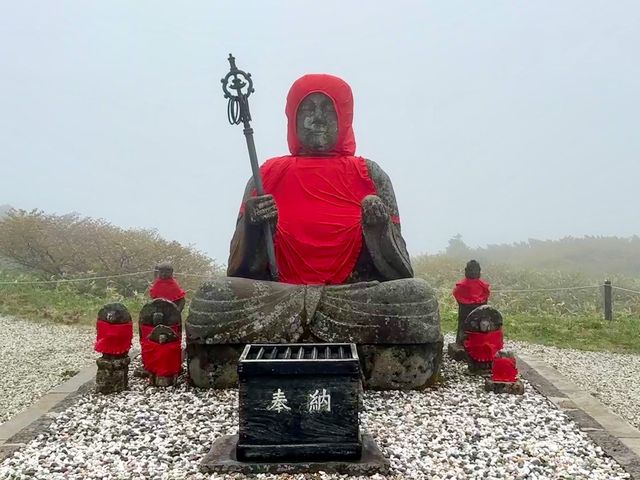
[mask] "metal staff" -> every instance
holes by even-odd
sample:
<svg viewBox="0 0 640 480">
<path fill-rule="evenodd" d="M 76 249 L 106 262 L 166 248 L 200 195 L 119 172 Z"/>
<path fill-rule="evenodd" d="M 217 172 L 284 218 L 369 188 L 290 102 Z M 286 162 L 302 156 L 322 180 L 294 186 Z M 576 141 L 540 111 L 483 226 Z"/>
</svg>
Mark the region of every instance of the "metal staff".
<svg viewBox="0 0 640 480">
<path fill-rule="evenodd" d="M 242 123 L 244 127 L 243 131 L 247 144 L 255 187 L 258 195 L 264 195 L 264 190 L 259 168 L 253 134 L 253 129 L 250 124 L 251 118 L 248 102 L 248 98 L 254 91 L 251 74 L 238 69 L 235 63 L 235 58 L 229 53 L 230 72 L 221 80 L 224 97 L 228 99 L 228 119 L 230 124 L 235 125 Z M 279 276 L 276 261 L 271 224 L 267 221 L 264 225 L 264 231 L 270 272 L 273 280 L 277 281 Z"/>
</svg>

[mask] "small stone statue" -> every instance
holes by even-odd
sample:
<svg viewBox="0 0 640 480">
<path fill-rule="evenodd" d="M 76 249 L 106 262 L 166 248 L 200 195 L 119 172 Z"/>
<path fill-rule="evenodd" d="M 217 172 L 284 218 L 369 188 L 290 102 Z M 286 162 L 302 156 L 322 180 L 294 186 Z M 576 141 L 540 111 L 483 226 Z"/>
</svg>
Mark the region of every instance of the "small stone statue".
<svg viewBox="0 0 640 480">
<path fill-rule="evenodd" d="M 161 297 L 143 306 L 139 318 L 141 353 L 143 368 L 147 372 L 150 384 L 156 386 L 169 386 L 174 384 L 182 369 L 181 322 L 180 312 L 174 303 Z"/>
<path fill-rule="evenodd" d="M 516 364 L 516 359 L 513 353 L 501 351 L 497 355 L 493 362 L 491 377 L 485 379 L 485 390 L 497 393 L 506 393 L 520 395 L 524 394 L 524 385 L 518 378 L 518 372 Z"/>
<path fill-rule="evenodd" d="M 119 303 L 106 304 L 99 310 L 96 325 L 96 333 L 95 350 L 103 355 L 96 360 L 98 369 L 96 375 L 96 391 L 104 394 L 122 391 L 128 388 L 128 369 L 130 362 L 128 354 L 132 344 L 133 328 L 131 316 L 125 306 Z"/>
<path fill-rule="evenodd" d="M 457 283 L 453 291 L 453 295 L 458 304 L 458 325 L 455 342 L 448 345 L 448 352 L 449 356 L 458 361 L 462 361 L 466 360 L 466 355 L 463 343 L 463 325 L 464 321 L 471 311 L 478 307 L 487 303 L 490 295 L 490 285 L 480 278 L 481 270 L 479 263 L 475 260 L 471 260 L 466 264 L 465 271 L 465 278 Z"/>
<path fill-rule="evenodd" d="M 499 311 L 488 305 L 483 305 L 473 310 L 464 320 L 463 344 L 466 352 L 469 372 L 473 374 L 486 375 L 490 374 L 492 367 L 493 361 L 497 354 L 503 347 L 503 334 L 502 329 L 503 321 L 502 316 Z"/>
<path fill-rule="evenodd" d="M 172 265 L 168 262 L 160 262 L 155 268 L 155 279 L 150 289 L 149 294 L 152 299 L 161 298 L 168 300 L 174 303 L 181 313 L 185 305 L 185 292 L 181 287 L 177 280 L 173 276 L 174 271 Z"/>
<path fill-rule="evenodd" d="M 189 379 L 199 387 L 230 388 L 237 383 L 236 363 L 244 345 L 250 343 L 346 342 L 357 344 L 366 388 L 375 389 L 421 389 L 434 382 L 440 367 L 443 340 L 436 294 L 425 280 L 414 278 L 409 255 L 401 231 L 399 211 L 391 180 L 376 162 L 355 155 L 356 145 L 352 126 L 353 100 L 351 89 L 345 81 L 330 74 L 304 75 L 292 85 L 287 98 L 288 140 L 290 154 L 268 160 L 259 167 L 265 194 L 257 196 L 253 179 L 246 186 L 231 244 L 227 275 L 203 284 L 192 300 L 186 324 Z M 264 233 L 264 224 L 271 224 L 279 276 L 275 282 L 271 275 Z"/>
</svg>

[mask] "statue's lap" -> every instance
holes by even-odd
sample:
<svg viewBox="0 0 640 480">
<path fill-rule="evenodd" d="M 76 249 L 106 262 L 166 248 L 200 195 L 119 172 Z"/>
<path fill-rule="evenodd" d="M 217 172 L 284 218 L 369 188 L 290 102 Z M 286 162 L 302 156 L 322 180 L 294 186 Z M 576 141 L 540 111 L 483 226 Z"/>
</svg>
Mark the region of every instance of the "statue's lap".
<svg viewBox="0 0 640 480">
<path fill-rule="evenodd" d="M 192 381 L 196 386 L 225 388 L 236 385 L 235 363 L 246 343 L 346 342 L 357 343 L 366 387 L 384 389 L 409 388 L 422 388 L 432 383 L 438 371 L 442 350 L 442 340 L 436 295 L 424 280 L 411 278 L 381 282 L 369 282 L 331 286 L 306 286 L 231 277 L 223 277 L 202 285 L 192 301 L 186 325 L 189 372 Z"/>
</svg>

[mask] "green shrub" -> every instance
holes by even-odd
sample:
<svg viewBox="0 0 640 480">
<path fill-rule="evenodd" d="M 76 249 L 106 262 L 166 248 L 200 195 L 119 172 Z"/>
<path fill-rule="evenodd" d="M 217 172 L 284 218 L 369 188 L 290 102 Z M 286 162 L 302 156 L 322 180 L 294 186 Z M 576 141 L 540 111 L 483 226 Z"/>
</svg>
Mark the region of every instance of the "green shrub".
<svg viewBox="0 0 640 480">
<path fill-rule="evenodd" d="M 171 261 L 176 272 L 187 273 L 196 276 L 183 276 L 179 280 L 187 290 L 194 290 L 202 281 L 202 277 L 213 275 L 219 271 L 219 266 L 204 254 L 191 247 L 163 239 L 153 230 L 119 228 L 103 220 L 82 217 L 77 214 L 53 215 L 37 210 L 30 211 L 12 210 L 0 222 L 0 255 L 27 267 L 41 279 L 56 280 L 90 277 L 112 276 L 152 270 L 157 263 L 164 260 Z M 90 282 L 68 283 L 70 287 L 83 294 L 96 294 L 102 296 L 105 291 L 111 289 L 121 295 L 129 297 L 145 291 L 152 278 L 151 274 L 133 276 L 126 276 Z"/>
</svg>

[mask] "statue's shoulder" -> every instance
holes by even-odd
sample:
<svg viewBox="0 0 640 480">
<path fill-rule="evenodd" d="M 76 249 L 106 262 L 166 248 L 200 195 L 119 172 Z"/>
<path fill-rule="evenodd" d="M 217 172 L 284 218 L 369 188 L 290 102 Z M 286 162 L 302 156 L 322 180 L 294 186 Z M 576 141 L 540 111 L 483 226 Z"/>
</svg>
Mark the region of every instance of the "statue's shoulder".
<svg viewBox="0 0 640 480">
<path fill-rule="evenodd" d="M 374 181 L 374 183 L 378 184 L 378 182 L 383 183 L 390 182 L 390 179 L 386 172 L 374 161 L 367 158 L 363 158 L 367 167 L 370 178 Z"/>
<path fill-rule="evenodd" d="M 263 163 L 260 167 L 262 171 L 275 169 L 282 168 L 289 164 L 293 158 L 290 156 L 281 156 L 279 157 L 273 157 L 266 160 Z"/>
<path fill-rule="evenodd" d="M 376 188 L 378 194 L 389 208 L 390 208 L 392 215 L 398 215 L 398 208 L 392 183 L 390 178 L 387 174 L 375 161 L 365 158 L 365 163 L 368 169 L 369 177 L 373 182 Z"/>
</svg>

